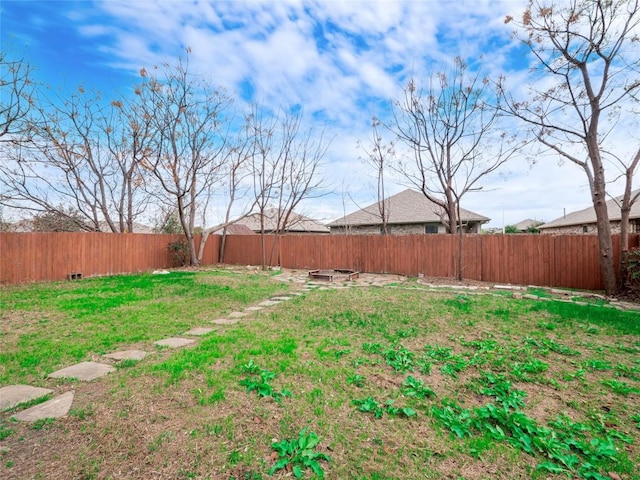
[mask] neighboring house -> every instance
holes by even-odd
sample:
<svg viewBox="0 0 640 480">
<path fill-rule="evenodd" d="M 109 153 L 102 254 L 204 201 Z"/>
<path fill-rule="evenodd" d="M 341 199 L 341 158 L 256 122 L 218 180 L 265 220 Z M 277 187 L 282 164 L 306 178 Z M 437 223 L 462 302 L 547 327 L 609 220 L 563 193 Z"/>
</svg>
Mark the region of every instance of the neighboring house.
<svg viewBox="0 0 640 480">
<path fill-rule="evenodd" d="M 240 224 L 231 224 L 226 227 L 226 231 L 227 235 L 255 235 L 256 233 L 247 226 Z M 219 228 L 210 232 L 212 234 L 219 235 L 223 235 L 223 228 Z"/>
<path fill-rule="evenodd" d="M 526 219 L 513 225 L 514 230 L 521 233 L 525 233 L 533 229 L 539 228 L 545 222 L 541 221 L 532 219 Z"/>
<path fill-rule="evenodd" d="M 287 224 L 284 229 L 284 233 L 293 234 L 329 234 L 329 228 L 321 223 L 305 216 L 292 212 L 289 217 Z M 278 215 L 278 210 L 274 208 L 269 208 L 264 213 L 264 232 L 268 234 L 274 233 L 277 229 Z M 244 218 L 235 223 L 238 225 L 244 225 L 256 233 L 261 233 L 261 228 L 260 213 L 255 213 Z"/>
<path fill-rule="evenodd" d="M 541 233 L 548 234 L 597 234 L 596 217 L 594 206 L 589 207 L 575 212 L 568 213 L 559 218 L 539 226 Z M 621 196 L 606 202 L 610 223 L 611 233 L 620 233 L 620 225 L 621 213 L 620 206 L 622 197 Z M 634 204 L 631 209 L 629 223 L 629 233 L 640 233 L 640 201 Z M 636 193 L 637 192 L 632 192 L 632 196 Z"/>
<path fill-rule="evenodd" d="M 427 234 L 446 233 L 446 228 L 441 219 L 444 212 L 441 207 L 430 201 L 420 192 L 408 189 L 384 200 L 388 216 L 387 229 L 391 234 Z M 332 234 L 350 233 L 355 234 L 382 234 L 382 222 L 379 210 L 379 203 L 375 203 L 328 224 Z M 489 218 L 461 208 L 460 213 L 464 233 L 480 233 L 482 224 L 489 222 Z"/>
</svg>

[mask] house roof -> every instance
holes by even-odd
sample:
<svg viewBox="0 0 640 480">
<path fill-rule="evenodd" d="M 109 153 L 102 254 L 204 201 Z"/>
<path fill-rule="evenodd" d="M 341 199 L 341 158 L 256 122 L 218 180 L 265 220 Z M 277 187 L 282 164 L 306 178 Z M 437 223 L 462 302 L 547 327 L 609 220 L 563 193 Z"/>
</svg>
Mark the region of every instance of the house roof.
<svg viewBox="0 0 640 480">
<path fill-rule="evenodd" d="M 530 228 L 532 227 L 536 228 L 543 224 L 544 222 L 538 220 L 530 219 L 525 219 L 515 224 L 514 227 L 519 231 L 525 231 Z"/>
<path fill-rule="evenodd" d="M 285 231 L 289 233 L 329 233 L 329 228 L 321 223 L 308 217 L 292 212 L 289 218 Z M 278 208 L 271 208 L 264 211 L 264 227 L 266 232 L 271 232 L 277 229 Z M 245 225 L 255 232 L 260 232 L 260 213 L 254 213 L 236 223 L 244 226 Z"/>
<path fill-rule="evenodd" d="M 554 228 L 570 226 L 578 226 L 592 224 L 596 223 L 595 207 L 591 206 L 584 209 L 570 213 L 542 225 L 537 228 L 541 229 Z M 611 221 L 620 221 L 621 215 L 620 204 L 622 200 L 622 195 L 606 202 L 610 222 Z M 630 214 L 630 219 L 640 218 L 640 202 L 635 202 L 632 207 Z M 637 190 L 632 192 L 632 196 L 639 192 Z"/>
<path fill-rule="evenodd" d="M 441 207 L 430 201 L 420 192 L 411 189 L 407 189 L 386 199 L 388 214 L 388 224 L 440 223 L 440 217 Z M 328 224 L 329 227 L 376 225 L 382 224 L 377 202 L 360 210 L 347 215 Z M 475 221 L 483 223 L 488 222 L 489 218 L 468 210 L 460 208 L 460 216 L 463 222 Z"/>
<path fill-rule="evenodd" d="M 241 224 L 231 224 L 226 226 L 226 233 L 229 235 L 255 235 L 255 232 L 245 225 Z M 224 228 L 219 228 L 212 231 L 212 234 L 222 235 Z"/>
</svg>

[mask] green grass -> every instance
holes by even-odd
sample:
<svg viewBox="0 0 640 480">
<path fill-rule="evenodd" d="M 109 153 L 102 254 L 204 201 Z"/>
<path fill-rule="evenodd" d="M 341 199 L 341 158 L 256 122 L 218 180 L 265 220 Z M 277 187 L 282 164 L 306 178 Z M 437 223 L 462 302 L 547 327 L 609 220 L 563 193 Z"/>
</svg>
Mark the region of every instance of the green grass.
<svg viewBox="0 0 640 480">
<path fill-rule="evenodd" d="M 195 346 L 174 351 L 163 350 L 91 384 L 75 384 L 78 399 L 69 418 L 40 424 L 36 430 L 0 418 L 0 447 L 9 447 L 2 460 L 14 470 L 45 474 L 47 461 L 57 461 L 56 475 L 75 479 L 84 475 L 142 478 L 154 475 L 181 478 L 316 478 L 393 479 L 452 478 L 606 478 L 611 471 L 626 479 L 640 479 L 640 314 L 593 305 L 512 299 L 505 296 L 472 295 L 404 289 L 401 284 L 396 288 L 355 288 L 347 290 L 314 291 L 200 338 Z M 65 348 L 82 359 L 106 347 L 101 328 L 119 335 L 118 347 L 144 343 L 177 333 L 292 288 L 265 275 L 250 275 L 218 271 L 178 274 L 171 283 L 169 276 L 109 279 L 6 289 L 4 314 L 21 333 L 3 332 L 4 382 L 29 381 L 32 369 L 44 371 L 53 341 L 63 337 Z M 39 442 L 42 453 L 36 461 L 26 453 L 31 442 Z M 75 321 L 80 326 L 68 338 L 63 335 Z M 87 305 L 98 305 L 100 313 L 91 312 Z M 141 319 L 123 324 L 122 317 Z M 99 290 L 104 302 L 92 298 Z M 27 301 L 29 290 L 37 300 Z M 30 342 L 19 341 L 28 332 Z"/>
<path fill-rule="evenodd" d="M 0 359 L 0 384 L 17 383 L 36 383 L 52 371 L 86 359 L 91 354 L 99 355 L 111 352 L 121 347 L 150 342 L 179 334 L 195 326 L 206 326 L 209 321 L 287 290 L 290 286 L 270 280 L 267 274 L 243 277 L 241 282 L 237 274 L 222 270 L 196 272 L 175 271 L 168 275 L 143 274 L 86 279 L 81 282 L 63 282 L 3 288 L 0 292 L 2 296 L 2 321 Z"/>
</svg>

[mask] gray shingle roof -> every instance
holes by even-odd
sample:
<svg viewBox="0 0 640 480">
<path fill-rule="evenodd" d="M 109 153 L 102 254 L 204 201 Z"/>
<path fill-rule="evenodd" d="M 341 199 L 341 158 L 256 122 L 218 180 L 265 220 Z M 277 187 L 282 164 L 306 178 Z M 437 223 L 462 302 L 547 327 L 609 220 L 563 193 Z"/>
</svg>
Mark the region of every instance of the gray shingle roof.
<svg viewBox="0 0 640 480">
<path fill-rule="evenodd" d="M 386 199 L 388 210 L 388 224 L 440 223 L 440 215 L 441 207 L 430 201 L 420 192 L 411 189 L 407 189 Z M 376 225 L 381 224 L 378 201 L 360 210 L 345 216 L 328 224 L 329 227 Z M 464 222 L 475 221 L 484 223 L 489 221 L 489 218 L 468 210 L 461 208 L 460 216 Z"/>
<path fill-rule="evenodd" d="M 525 219 L 515 224 L 514 227 L 519 231 L 524 231 L 531 227 L 538 227 L 544 223 L 544 222 L 538 220 L 530 219 Z"/>
<path fill-rule="evenodd" d="M 591 206 L 584 209 L 570 213 L 537 227 L 540 229 L 555 228 L 559 227 L 587 225 L 596 223 L 595 207 Z M 619 221 L 621 218 L 620 203 L 623 196 L 619 196 L 606 202 L 608 212 L 610 221 Z M 630 214 L 630 219 L 640 218 L 640 200 L 632 206 Z M 632 196 L 636 194 L 637 190 L 632 192 Z"/>
<path fill-rule="evenodd" d="M 285 230 L 289 233 L 329 233 L 329 228 L 317 221 L 299 214 L 292 212 L 289 219 L 287 228 Z M 276 230 L 278 211 L 275 207 L 264 211 L 265 231 L 270 232 Z M 238 224 L 245 225 L 255 232 L 260 232 L 260 216 L 258 212 L 239 221 Z"/>
<path fill-rule="evenodd" d="M 255 232 L 245 225 L 239 224 L 231 224 L 227 226 L 227 235 L 255 235 Z M 223 228 L 218 228 L 210 233 L 221 235 L 223 234 Z"/>
</svg>

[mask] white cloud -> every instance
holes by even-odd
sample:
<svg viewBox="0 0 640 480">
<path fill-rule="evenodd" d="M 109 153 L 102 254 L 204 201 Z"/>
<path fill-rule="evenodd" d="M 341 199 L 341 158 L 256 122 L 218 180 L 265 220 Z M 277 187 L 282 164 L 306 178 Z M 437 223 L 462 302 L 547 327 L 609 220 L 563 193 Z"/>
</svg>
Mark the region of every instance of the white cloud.
<svg viewBox="0 0 640 480">
<path fill-rule="evenodd" d="M 366 140 L 371 116 L 385 114 L 378 111 L 380 100 L 392 101 L 399 96 L 408 76 L 424 78 L 446 66 L 455 54 L 481 64 L 493 79 L 507 71 L 507 80 L 517 98 L 526 97 L 529 73 L 521 55 L 514 59 L 511 55 L 518 50 L 518 41 L 509 37 L 512 26 L 502 23 L 506 14 L 517 17 L 527 4 L 526 0 L 442 1 L 203 1 L 193 2 L 152 0 L 136 1 L 104 0 L 92 3 L 73 3 L 69 16 L 78 32 L 94 50 L 101 52 L 104 64 L 136 74 L 142 66 L 151 66 L 173 61 L 191 46 L 190 68 L 231 92 L 240 92 L 247 79 L 255 86 L 255 99 L 276 110 L 283 105 L 300 103 L 308 117 L 319 113 L 330 122 L 325 129 L 334 139 L 329 155 L 328 183 L 339 190 L 344 183 L 364 205 L 375 200 L 370 188 L 374 179 L 358 159 L 357 139 Z M 590 203 L 584 173 L 571 166 L 558 167 L 555 160 L 549 157 L 531 168 L 524 160 L 512 163 L 507 172 L 486 181 L 489 192 L 470 197 L 466 207 L 501 221 L 503 208 L 506 220 L 512 224 L 526 217 L 549 219 L 562 208 L 582 208 Z M 331 219 L 343 214 L 342 194 L 337 194 L 309 204 L 305 208 L 316 209 L 320 218 Z M 397 182 L 390 185 L 394 193 L 404 187 Z"/>
</svg>

